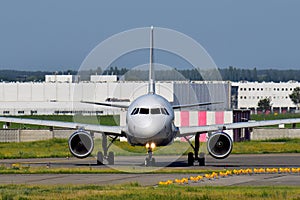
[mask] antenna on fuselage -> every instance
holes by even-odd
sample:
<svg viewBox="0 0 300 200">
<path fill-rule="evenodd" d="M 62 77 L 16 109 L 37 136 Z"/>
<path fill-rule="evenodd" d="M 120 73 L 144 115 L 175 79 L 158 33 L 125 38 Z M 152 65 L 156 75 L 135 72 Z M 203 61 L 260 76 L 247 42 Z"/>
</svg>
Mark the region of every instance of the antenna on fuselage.
<svg viewBox="0 0 300 200">
<path fill-rule="evenodd" d="M 150 38 L 150 55 L 149 72 L 149 80 L 148 93 L 151 94 L 155 94 L 155 81 L 153 65 L 153 48 L 154 44 L 153 37 L 153 31 L 154 27 L 152 26 L 151 25 Z"/>
</svg>

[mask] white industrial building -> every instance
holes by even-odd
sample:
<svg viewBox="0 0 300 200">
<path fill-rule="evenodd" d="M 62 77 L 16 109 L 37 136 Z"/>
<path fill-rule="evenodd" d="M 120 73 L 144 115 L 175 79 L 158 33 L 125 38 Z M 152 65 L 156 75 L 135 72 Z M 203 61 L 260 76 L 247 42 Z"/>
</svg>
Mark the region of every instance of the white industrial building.
<svg viewBox="0 0 300 200">
<path fill-rule="evenodd" d="M 103 102 L 108 101 L 117 101 L 126 104 L 128 104 L 138 97 L 147 93 L 148 81 L 119 81 L 116 75 L 92 75 L 89 81 L 80 81 L 80 76 L 68 75 L 45 75 L 45 82 L 0 82 L 0 115 L 62 114 L 73 114 L 80 113 L 89 115 L 100 114 L 119 114 L 120 110 L 89 104 L 81 103 L 81 101 Z M 269 82 L 242 82 L 216 81 L 166 81 L 164 82 L 157 82 L 156 88 L 156 92 L 164 97 L 173 104 L 185 104 L 201 102 L 220 101 L 225 103 L 202 107 L 201 110 L 220 110 L 243 109 L 249 109 L 253 112 L 257 112 L 257 104 L 260 99 L 271 98 L 272 110 L 278 112 L 292 111 L 297 108 L 290 99 L 289 96 L 296 87 L 300 87 L 300 83 L 293 81 L 277 83 Z"/>
<path fill-rule="evenodd" d="M 236 90 L 232 93 L 237 93 L 233 97 L 236 101 L 236 105 L 238 109 L 249 109 L 253 112 L 257 112 L 258 105 L 258 101 L 262 99 L 269 98 L 271 101 L 272 111 L 277 112 L 282 112 L 293 111 L 296 109 L 296 105 L 292 102 L 289 96 L 293 91 L 296 87 L 300 87 L 300 83 L 295 81 L 283 82 L 278 83 L 270 82 L 248 82 L 245 81 L 241 82 L 236 82 L 232 83 L 232 87 Z"/>
<path fill-rule="evenodd" d="M 101 102 L 110 101 L 117 101 L 126 104 L 128 104 L 138 97 L 147 93 L 148 82 L 140 82 L 136 81 L 132 82 L 118 81 L 116 76 L 92 76 L 90 81 L 86 81 L 78 82 L 78 77 L 70 75 L 46 75 L 46 82 L 0 82 L 0 115 L 30 115 L 35 114 L 39 115 L 46 114 L 74 114 L 79 113 L 88 115 L 101 114 L 119 114 L 120 110 L 91 104 L 81 103 L 81 101 Z M 201 102 L 214 101 L 223 101 L 225 104 L 204 107 L 203 109 L 218 110 L 230 110 L 230 86 L 229 82 L 179 82 L 170 81 L 168 82 L 157 82 L 156 87 L 156 92 L 175 104 L 188 103 L 196 103 L 199 99 Z"/>
</svg>

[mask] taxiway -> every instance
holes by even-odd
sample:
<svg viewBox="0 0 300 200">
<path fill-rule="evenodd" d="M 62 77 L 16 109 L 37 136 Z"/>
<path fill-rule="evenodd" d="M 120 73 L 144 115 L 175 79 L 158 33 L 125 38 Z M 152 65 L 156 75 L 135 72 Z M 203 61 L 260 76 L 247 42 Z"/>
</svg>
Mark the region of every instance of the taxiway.
<svg viewBox="0 0 300 200">
<path fill-rule="evenodd" d="M 120 171 L 120 173 L 105 174 L 0 174 L 0 184 L 44 184 L 48 185 L 67 184 L 92 184 L 105 185 L 120 184 L 134 182 L 147 186 L 152 185 L 156 185 L 160 181 L 179 179 L 185 177 L 195 176 L 201 174 L 195 174 L 195 169 L 205 169 L 214 170 L 252 168 L 279 168 L 283 167 L 294 168 L 300 168 L 300 154 L 261 154 L 257 155 L 233 155 L 223 160 L 216 160 L 207 155 L 206 160 L 206 167 L 194 166 L 187 166 L 186 157 L 166 156 L 156 156 L 157 167 L 151 168 L 147 168 L 143 166 L 144 157 L 140 156 L 117 156 L 115 159 L 115 165 L 111 166 L 104 165 L 100 166 L 96 165 L 94 158 L 89 158 L 81 160 L 73 158 L 54 158 L 32 159 L 16 159 L 0 160 L 0 166 L 8 167 L 16 163 L 26 166 L 35 167 L 68 168 L 77 168 L 89 166 L 91 168 L 107 168 L 111 167 Z M 214 180 L 210 180 L 190 185 L 289 185 L 300 186 L 300 174 L 286 173 L 288 174 L 268 174 L 233 176 Z M 155 171 L 162 168 L 174 169 L 181 170 L 186 170 L 193 169 L 193 173 L 178 174 L 171 174 L 155 173 Z M 142 169 L 144 173 L 137 173 Z"/>
</svg>

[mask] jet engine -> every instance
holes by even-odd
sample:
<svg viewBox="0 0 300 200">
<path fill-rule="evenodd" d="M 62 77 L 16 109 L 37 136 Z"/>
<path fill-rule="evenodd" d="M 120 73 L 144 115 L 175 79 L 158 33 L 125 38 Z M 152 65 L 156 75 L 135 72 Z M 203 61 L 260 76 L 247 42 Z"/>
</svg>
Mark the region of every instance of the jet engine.
<svg viewBox="0 0 300 200">
<path fill-rule="evenodd" d="M 223 132 L 219 132 L 212 134 L 209 138 L 207 144 L 208 151 L 212 157 L 216 158 L 217 159 L 223 159 L 227 157 L 231 153 L 233 145 L 232 139 L 231 138 L 227 133 Z"/>
<path fill-rule="evenodd" d="M 78 158 L 85 158 L 89 156 L 93 150 L 94 146 L 94 142 L 92 137 L 89 132 L 84 131 L 80 130 L 75 132 L 70 136 L 68 141 L 69 149 L 72 154 L 73 155 Z"/>
</svg>

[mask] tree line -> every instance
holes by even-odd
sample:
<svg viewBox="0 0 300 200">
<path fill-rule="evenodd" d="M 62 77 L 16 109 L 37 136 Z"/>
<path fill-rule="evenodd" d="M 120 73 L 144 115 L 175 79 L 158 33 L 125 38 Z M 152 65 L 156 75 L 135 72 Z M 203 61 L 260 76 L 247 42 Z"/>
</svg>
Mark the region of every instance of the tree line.
<svg viewBox="0 0 300 200">
<path fill-rule="evenodd" d="M 243 69 L 231 66 L 227 68 L 219 68 L 218 72 L 221 76 L 222 80 L 236 82 L 240 81 L 259 82 L 286 82 L 290 80 L 300 81 L 300 70 L 294 69 L 258 69 L 255 67 L 252 69 Z M 201 76 L 205 73 L 206 74 L 211 70 L 203 69 L 175 69 L 169 70 L 156 70 L 156 78 L 159 80 L 173 80 L 171 79 L 179 80 L 183 80 L 183 79 L 192 81 L 197 80 L 201 80 L 205 79 Z M 130 78 L 136 79 L 140 77 L 142 81 L 143 80 L 148 78 L 148 72 L 143 70 L 131 70 L 124 68 L 110 67 L 103 72 L 103 74 L 113 74 L 121 76 L 127 75 L 127 79 L 132 79 Z M 131 76 L 128 75 L 131 74 Z"/>
<path fill-rule="evenodd" d="M 281 69 L 263 69 L 263 70 L 255 68 L 251 69 L 243 69 L 231 66 L 227 68 L 219 68 L 218 70 L 202 69 L 181 69 L 155 70 L 156 80 L 189 80 L 193 81 L 198 80 L 214 80 L 216 76 L 221 76 L 221 79 L 225 81 L 231 81 L 236 82 L 240 81 L 261 82 L 265 81 L 266 82 L 286 82 L 290 80 L 300 81 L 300 70 L 292 69 L 294 70 L 288 69 L 289 70 Z M 148 80 L 148 70 L 131 70 L 126 68 L 110 67 L 104 70 L 99 67 L 97 69 L 91 70 L 82 71 L 78 72 L 74 70 L 57 71 L 53 72 L 49 71 L 29 71 L 7 70 L 0 70 L 0 81 L 21 81 L 19 82 L 36 81 L 41 82 L 45 80 L 45 75 L 54 74 L 68 74 L 75 75 L 79 74 L 82 80 L 89 80 L 89 76 L 97 74 L 112 75 L 117 75 L 125 80 Z"/>
</svg>

